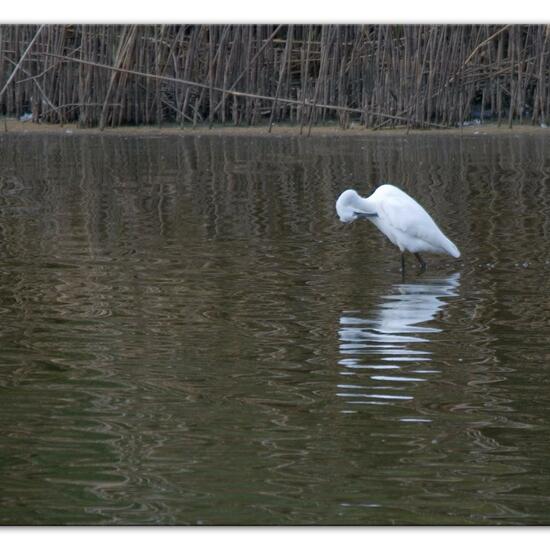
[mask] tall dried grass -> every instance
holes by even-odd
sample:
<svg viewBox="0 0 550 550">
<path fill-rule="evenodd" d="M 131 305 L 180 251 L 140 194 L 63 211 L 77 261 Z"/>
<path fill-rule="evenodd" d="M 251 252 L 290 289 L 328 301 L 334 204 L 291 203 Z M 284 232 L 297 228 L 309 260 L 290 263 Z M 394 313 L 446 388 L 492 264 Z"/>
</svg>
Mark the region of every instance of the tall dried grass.
<svg viewBox="0 0 550 550">
<path fill-rule="evenodd" d="M 4 25 L 0 27 L 0 114 L 15 116 L 31 111 L 33 119 L 57 123 L 76 121 L 81 127 L 178 123 L 182 125 L 210 124 L 265 125 L 270 129 L 275 122 L 293 123 L 306 132 L 313 125 L 337 121 L 344 128 L 356 123 L 372 128 L 399 126 L 416 127 L 457 126 L 472 118 L 491 119 L 510 125 L 514 122 L 549 123 L 550 101 L 550 25 L 136 25 Z"/>
</svg>

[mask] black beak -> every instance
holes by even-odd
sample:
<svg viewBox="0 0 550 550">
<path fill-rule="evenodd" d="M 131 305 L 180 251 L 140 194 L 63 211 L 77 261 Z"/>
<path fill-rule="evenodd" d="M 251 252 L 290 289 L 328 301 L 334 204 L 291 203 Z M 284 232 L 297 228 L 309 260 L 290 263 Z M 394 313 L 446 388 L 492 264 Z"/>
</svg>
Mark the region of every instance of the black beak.
<svg viewBox="0 0 550 550">
<path fill-rule="evenodd" d="M 358 212 L 354 212 L 354 213 L 358 220 L 359 219 L 367 219 L 375 217 L 379 216 L 375 213 L 369 214 L 370 213 Z"/>
</svg>

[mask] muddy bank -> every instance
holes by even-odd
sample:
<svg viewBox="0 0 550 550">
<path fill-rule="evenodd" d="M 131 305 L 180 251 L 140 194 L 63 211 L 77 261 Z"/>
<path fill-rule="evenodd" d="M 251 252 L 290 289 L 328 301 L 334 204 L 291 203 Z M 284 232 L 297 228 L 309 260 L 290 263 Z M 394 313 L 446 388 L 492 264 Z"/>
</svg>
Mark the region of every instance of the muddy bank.
<svg viewBox="0 0 550 550">
<path fill-rule="evenodd" d="M 160 127 L 156 126 L 125 126 L 101 130 L 97 128 L 80 128 L 75 124 L 66 124 L 62 126 L 58 124 L 23 122 L 16 119 L 2 119 L 0 123 L 0 133 L 35 134 L 114 135 L 129 136 L 133 135 L 146 136 L 191 135 L 258 136 L 298 136 L 307 137 L 308 131 L 305 127 L 301 135 L 299 126 L 287 125 L 274 125 L 270 134 L 267 126 L 238 127 L 234 126 L 214 126 L 210 129 L 207 125 L 194 127 L 190 126 L 168 125 Z M 311 128 L 311 136 L 364 136 L 429 135 L 435 134 L 446 135 L 542 134 L 550 134 L 550 129 L 528 124 L 521 125 L 517 124 L 510 128 L 506 125 L 488 124 L 474 125 L 461 128 L 431 129 L 416 129 L 398 128 L 373 130 L 358 126 L 349 128 L 345 130 L 338 126 L 317 126 Z"/>
</svg>

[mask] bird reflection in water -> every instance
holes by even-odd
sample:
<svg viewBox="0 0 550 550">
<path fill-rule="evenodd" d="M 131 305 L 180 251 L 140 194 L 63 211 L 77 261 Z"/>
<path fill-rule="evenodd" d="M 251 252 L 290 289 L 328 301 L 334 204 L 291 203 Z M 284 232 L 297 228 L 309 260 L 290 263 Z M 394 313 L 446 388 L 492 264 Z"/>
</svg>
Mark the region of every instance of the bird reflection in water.
<svg viewBox="0 0 550 550">
<path fill-rule="evenodd" d="M 414 398 L 415 386 L 429 379 L 430 375 L 439 371 L 430 367 L 432 352 L 430 348 L 432 335 L 445 330 L 440 326 L 422 325 L 435 319 L 447 305 L 446 297 L 457 296 L 460 274 L 456 273 L 448 277 L 424 279 L 420 282 L 394 284 L 391 294 L 383 296 L 383 302 L 368 316 L 362 315 L 360 311 L 344 311 L 341 317 L 339 334 L 341 359 L 339 363 L 342 368 L 340 374 L 346 379 L 338 385 L 338 394 L 345 402 L 342 413 L 354 413 L 366 406 L 391 405 L 402 404 L 403 410 L 396 417 L 403 422 L 430 422 L 417 413 L 410 414 L 415 408 L 407 406 Z"/>
</svg>

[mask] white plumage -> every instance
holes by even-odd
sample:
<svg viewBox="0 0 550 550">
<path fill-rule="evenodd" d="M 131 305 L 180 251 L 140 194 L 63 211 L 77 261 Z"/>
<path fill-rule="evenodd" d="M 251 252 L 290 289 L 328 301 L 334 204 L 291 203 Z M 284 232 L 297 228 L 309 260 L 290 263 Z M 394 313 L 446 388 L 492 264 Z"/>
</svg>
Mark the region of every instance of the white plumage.
<svg viewBox="0 0 550 550">
<path fill-rule="evenodd" d="M 336 203 L 336 210 L 341 222 L 351 222 L 357 219 L 365 218 L 369 220 L 399 248 L 402 254 L 402 268 L 404 272 L 404 251 L 414 253 L 424 270 L 426 265 L 419 252 L 427 252 L 448 254 L 456 258 L 460 257 L 460 252 L 454 243 L 446 237 L 423 207 L 401 189 L 389 184 L 384 184 L 377 188 L 373 194 L 366 198 L 361 197 L 355 190 L 346 190 L 341 194 Z"/>
</svg>

